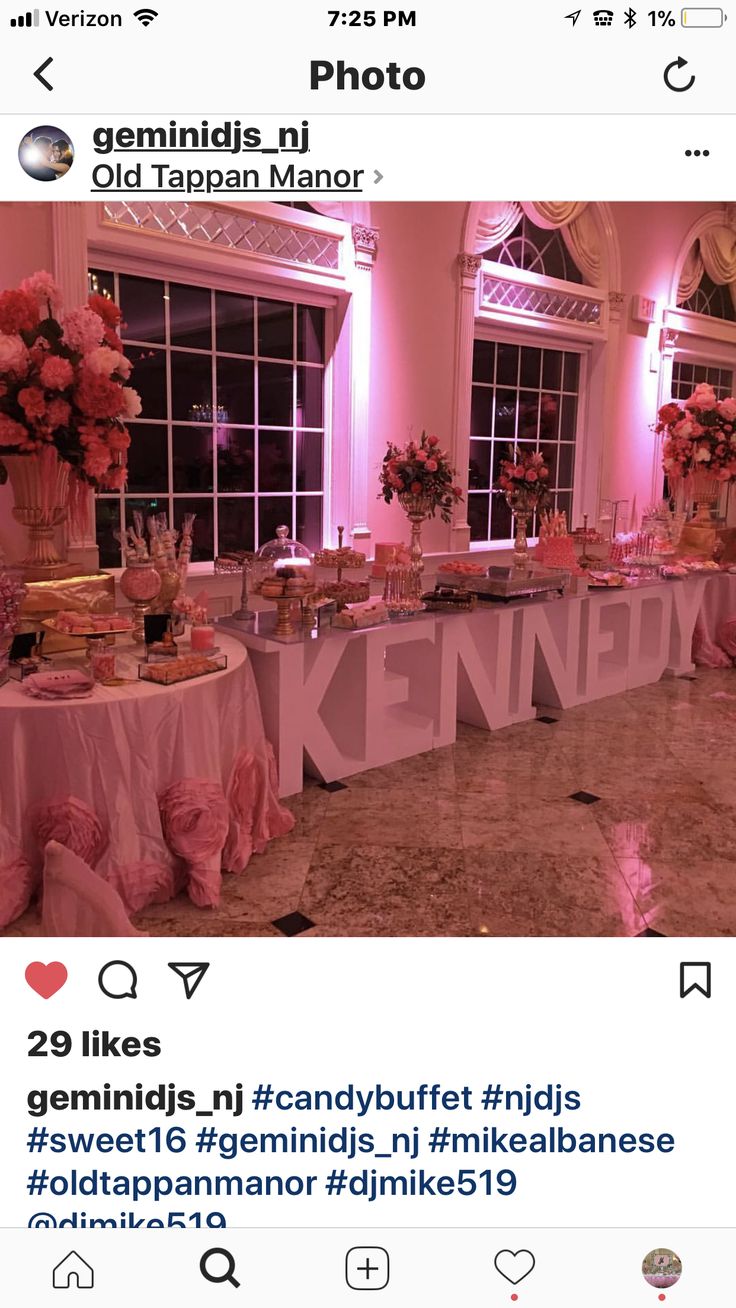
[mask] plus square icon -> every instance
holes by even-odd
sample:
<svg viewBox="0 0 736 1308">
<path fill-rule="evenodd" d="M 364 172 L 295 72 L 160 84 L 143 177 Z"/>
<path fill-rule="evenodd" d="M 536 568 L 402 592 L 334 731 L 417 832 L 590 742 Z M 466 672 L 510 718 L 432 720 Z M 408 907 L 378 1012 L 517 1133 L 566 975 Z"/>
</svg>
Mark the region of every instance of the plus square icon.
<svg viewBox="0 0 736 1308">
<path fill-rule="evenodd" d="M 352 1247 L 346 1255 L 346 1280 L 350 1288 L 361 1291 L 374 1291 L 386 1288 L 389 1281 L 389 1256 L 387 1251 L 380 1247 Z"/>
</svg>

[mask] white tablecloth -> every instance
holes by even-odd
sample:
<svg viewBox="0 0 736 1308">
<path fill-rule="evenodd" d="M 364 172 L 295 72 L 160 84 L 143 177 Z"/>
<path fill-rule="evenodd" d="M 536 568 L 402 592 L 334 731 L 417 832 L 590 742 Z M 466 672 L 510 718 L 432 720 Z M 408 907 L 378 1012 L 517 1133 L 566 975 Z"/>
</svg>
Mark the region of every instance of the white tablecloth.
<svg viewBox="0 0 736 1308">
<path fill-rule="evenodd" d="M 736 574 L 721 573 L 712 575 L 705 590 L 702 606 L 694 634 L 693 649 L 693 659 L 697 665 L 712 667 L 727 667 L 736 656 Z"/>
<path fill-rule="evenodd" d="M 238 642 L 223 635 L 219 643 L 229 662 L 225 671 L 170 687 L 141 682 L 118 687 L 97 686 L 91 698 L 57 703 L 33 699 L 13 680 L 0 689 L 0 924 L 12 919 L 3 903 L 3 882 L 18 859 L 27 860 L 34 883 L 40 878 L 45 840 L 54 837 L 72 848 L 118 889 L 130 911 L 168 897 L 187 883 L 191 898 L 204 905 L 218 902 L 220 865 L 242 872 L 252 851 L 262 849 L 271 836 L 282 834 L 293 826 L 293 816 L 278 804 L 272 751 L 265 738 L 255 682 L 245 648 Z"/>
</svg>

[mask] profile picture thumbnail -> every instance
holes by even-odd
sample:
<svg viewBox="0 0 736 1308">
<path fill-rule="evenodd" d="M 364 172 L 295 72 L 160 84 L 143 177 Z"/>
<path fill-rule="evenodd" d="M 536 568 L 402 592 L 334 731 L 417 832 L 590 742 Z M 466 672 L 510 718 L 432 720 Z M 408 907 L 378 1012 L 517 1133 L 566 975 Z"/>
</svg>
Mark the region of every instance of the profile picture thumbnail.
<svg viewBox="0 0 736 1308">
<path fill-rule="evenodd" d="M 642 1273 L 648 1284 L 659 1289 L 664 1289 L 675 1285 L 679 1280 L 682 1274 L 682 1263 L 678 1255 L 668 1248 L 658 1248 L 649 1252 L 644 1259 L 642 1265 Z"/>
<path fill-rule="evenodd" d="M 57 127 L 46 125 L 34 128 L 22 138 L 19 148 L 19 162 L 26 173 L 35 180 L 46 182 L 56 181 L 68 172 L 74 160 L 74 148 L 69 135 Z"/>
</svg>

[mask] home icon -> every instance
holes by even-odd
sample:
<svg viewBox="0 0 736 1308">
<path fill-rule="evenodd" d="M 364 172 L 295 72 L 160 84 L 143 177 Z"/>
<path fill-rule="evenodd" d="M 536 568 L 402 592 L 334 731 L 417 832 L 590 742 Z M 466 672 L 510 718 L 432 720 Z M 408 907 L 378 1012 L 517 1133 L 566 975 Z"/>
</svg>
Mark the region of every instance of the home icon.
<svg viewBox="0 0 736 1308">
<path fill-rule="evenodd" d="M 94 1287 L 94 1272 L 91 1266 L 75 1251 L 71 1251 L 53 1270 L 53 1288 L 67 1289 L 69 1288 L 86 1289 Z"/>
</svg>

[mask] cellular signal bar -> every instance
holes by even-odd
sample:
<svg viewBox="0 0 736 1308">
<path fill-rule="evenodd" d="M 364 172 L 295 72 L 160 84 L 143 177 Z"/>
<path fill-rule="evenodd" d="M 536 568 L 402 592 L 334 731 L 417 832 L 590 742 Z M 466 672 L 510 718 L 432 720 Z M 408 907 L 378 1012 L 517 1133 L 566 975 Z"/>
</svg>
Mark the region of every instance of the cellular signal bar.
<svg viewBox="0 0 736 1308">
<path fill-rule="evenodd" d="M 10 26 L 24 28 L 33 26 L 38 27 L 40 23 L 40 12 L 37 8 L 32 11 L 28 11 L 15 18 L 10 18 Z"/>
</svg>

